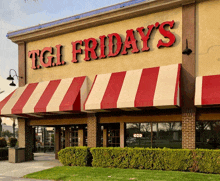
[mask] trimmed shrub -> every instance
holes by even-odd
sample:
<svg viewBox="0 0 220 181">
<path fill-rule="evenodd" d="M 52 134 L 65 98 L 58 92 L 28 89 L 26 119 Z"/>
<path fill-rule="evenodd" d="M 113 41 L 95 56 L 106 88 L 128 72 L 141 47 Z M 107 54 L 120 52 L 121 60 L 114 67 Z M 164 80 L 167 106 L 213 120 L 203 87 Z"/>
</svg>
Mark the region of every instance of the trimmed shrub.
<svg viewBox="0 0 220 181">
<path fill-rule="evenodd" d="M 64 149 L 63 149 L 58 152 L 58 158 L 61 163 L 65 166 L 90 166 L 91 164 L 91 155 L 88 147 L 68 147 Z"/>
<path fill-rule="evenodd" d="M 108 147 L 110 148 L 92 148 L 90 149 L 93 157 L 92 166 L 97 167 L 102 167 L 107 168 L 105 167 L 120 168 L 129 168 L 130 159 L 132 155 L 129 154 L 132 152 L 129 152 L 130 148 L 126 148 L 122 149 L 118 148 L 114 148 Z"/>
<path fill-rule="evenodd" d="M 195 155 L 196 169 L 195 167 L 193 171 L 196 171 L 210 173 L 220 173 L 220 150 L 214 150 L 200 149 L 196 149 L 195 152 L 196 153 Z"/>
<path fill-rule="evenodd" d="M 206 150 L 198 149 L 194 150 L 182 149 L 170 149 L 166 148 L 162 149 L 156 148 L 155 149 L 151 148 L 111 148 L 91 148 L 90 150 L 92 154 L 93 159 L 92 166 L 97 167 L 123 168 L 151 169 L 152 170 L 162 170 L 185 171 L 189 171 L 211 173 L 220 173 L 220 150 Z"/>
<path fill-rule="evenodd" d="M 60 150 L 58 154 L 58 157 L 61 163 L 66 166 L 88 166 L 108 168 L 133 168 L 140 169 L 163 170 L 184 171 L 188 171 L 208 173 L 220 173 L 220 150 L 210 150 L 200 149 L 190 150 L 186 149 L 150 148 L 135 148 L 103 147 L 96 148 L 80 147 L 67 147 L 67 148 Z"/>
<path fill-rule="evenodd" d="M 0 148 L 0 160 L 7 160 L 8 158 L 8 148 L 6 147 L 4 148 Z"/>
<path fill-rule="evenodd" d="M 0 137 L 0 148 L 8 146 L 7 145 L 7 143 L 4 137 Z"/>
<path fill-rule="evenodd" d="M 12 137 L 13 138 L 9 138 L 9 143 L 10 147 L 15 147 L 17 142 L 17 139 Z"/>
</svg>

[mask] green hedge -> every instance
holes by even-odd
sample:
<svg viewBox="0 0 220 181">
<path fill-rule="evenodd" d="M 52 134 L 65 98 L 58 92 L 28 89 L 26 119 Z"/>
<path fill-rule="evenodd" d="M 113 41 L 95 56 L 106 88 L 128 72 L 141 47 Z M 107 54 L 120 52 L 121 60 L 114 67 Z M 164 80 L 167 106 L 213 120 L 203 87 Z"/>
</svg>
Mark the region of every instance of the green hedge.
<svg viewBox="0 0 220 181">
<path fill-rule="evenodd" d="M 91 155 L 88 147 L 68 147 L 64 149 L 63 149 L 58 152 L 58 158 L 61 163 L 65 166 L 87 166 L 91 165 Z"/>
<path fill-rule="evenodd" d="M 17 139 L 12 137 L 10 138 L 9 139 L 9 143 L 10 147 L 15 147 L 17 142 Z"/>
<path fill-rule="evenodd" d="M 151 169 L 152 170 L 164 170 L 185 171 L 189 171 L 211 173 L 220 173 L 220 150 L 213 150 L 197 149 L 193 150 L 183 149 L 171 149 L 163 148 L 165 149 L 142 148 L 91 148 L 91 152 L 93 157 L 92 166 L 97 167 L 125 168 Z"/>
<path fill-rule="evenodd" d="M 0 137 L 0 148 L 8 146 L 7 145 L 7 143 L 4 137 Z"/>
<path fill-rule="evenodd" d="M 166 148 L 162 149 L 156 148 L 124 148 L 100 147 L 96 148 L 80 147 L 67 147 L 59 152 L 58 156 L 61 163 L 66 166 L 88 166 L 92 165 L 93 167 L 126 168 L 146 169 L 157 170 L 189 171 L 208 173 L 220 173 L 220 150 L 213 150 L 197 149 L 193 150 L 183 149 L 170 149 Z"/>
<path fill-rule="evenodd" d="M 7 160 L 8 158 L 8 148 L 6 147 L 4 148 L 0 148 L 0 160 Z"/>
</svg>

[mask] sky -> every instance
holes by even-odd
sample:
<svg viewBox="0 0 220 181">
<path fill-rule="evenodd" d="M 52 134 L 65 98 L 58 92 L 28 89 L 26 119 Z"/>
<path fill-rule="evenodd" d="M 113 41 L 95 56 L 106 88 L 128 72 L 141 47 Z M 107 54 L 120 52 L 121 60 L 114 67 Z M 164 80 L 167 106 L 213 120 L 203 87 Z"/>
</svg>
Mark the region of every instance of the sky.
<svg viewBox="0 0 220 181">
<path fill-rule="evenodd" d="M 0 93 L 0 101 L 13 91 L 16 87 L 9 86 L 10 81 L 6 80 L 9 74 L 9 70 L 12 69 L 16 70 L 18 74 L 18 46 L 6 37 L 8 32 L 17 30 L 41 24 L 60 19 L 79 14 L 104 7 L 123 2 L 126 2 L 126 0 L 0 0 L 0 63 L 0 92 L 4 90 L 4 93 Z M 18 82 L 16 79 L 15 81 L 16 85 Z M 7 124 L 9 119 L 5 120 Z"/>
</svg>

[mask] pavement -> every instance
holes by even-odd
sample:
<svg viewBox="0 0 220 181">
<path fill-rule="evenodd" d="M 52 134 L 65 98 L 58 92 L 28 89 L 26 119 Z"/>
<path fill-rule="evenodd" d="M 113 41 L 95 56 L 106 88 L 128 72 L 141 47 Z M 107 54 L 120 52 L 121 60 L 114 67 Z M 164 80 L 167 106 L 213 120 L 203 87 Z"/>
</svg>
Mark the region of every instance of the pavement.
<svg viewBox="0 0 220 181">
<path fill-rule="evenodd" d="M 18 163 L 9 163 L 8 160 L 4 161 L 0 161 L 0 181 L 46 181 L 48 180 L 30 179 L 22 178 L 23 176 L 28 174 L 31 173 L 36 172 L 47 169 L 57 166 L 62 166 L 62 165 L 59 161 L 55 159 L 55 154 L 53 153 L 34 153 L 34 159 L 35 160 L 26 162 Z"/>
</svg>

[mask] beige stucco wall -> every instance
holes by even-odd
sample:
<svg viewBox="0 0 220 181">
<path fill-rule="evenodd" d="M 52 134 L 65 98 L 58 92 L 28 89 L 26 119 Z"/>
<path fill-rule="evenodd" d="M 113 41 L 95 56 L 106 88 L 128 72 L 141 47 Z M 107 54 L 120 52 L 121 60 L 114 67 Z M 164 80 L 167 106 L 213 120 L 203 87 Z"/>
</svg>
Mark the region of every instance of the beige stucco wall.
<svg viewBox="0 0 220 181">
<path fill-rule="evenodd" d="M 26 53 L 27 61 L 27 83 L 44 81 L 86 75 L 89 79 L 89 87 L 90 87 L 96 74 L 100 74 L 138 69 L 180 63 L 182 62 L 182 44 L 181 40 L 182 32 L 182 8 L 178 8 L 170 10 L 151 14 L 144 16 L 117 22 L 109 24 L 105 24 L 97 27 L 90 28 L 75 32 L 41 40 L 27 43 L 27 49 Z M 171 47 L 158 49 L 157 44 L 159 39 L 164 39 L 164 37 L 160 34 L 158 29 L 154 30 L 148 43 L 151 50 L 147 52 L 141 52 L 134 54 L 129 51 L 128 55 L 120 55 L 116 57 L 88 61 L 84 61 L 85 54 L 79 55 L 79 63 L 72 63 L 72 47 L 71 42 L 74 41 L 87 39 L 92 37 L 98 40 L 101 35 L 106 35 L 113 33 L 119 33 L 124 41 L 126 34 L 126 30 L 131 29 L 137 30 L 136 28 L 143 26 L 147 29 L 147 26 L 157 22 L 161 23 L 167 21 L 171 21 L 175 20 L 175 27 L 170 31 L 176 35 L 176 43 Z M 62 55 L 63 60 L 66 61 L 66 65 L 57 67 L 39 69 L 35 70 L 31 69 L 32 62 L 28 55 L 28 51 L 39 49 L 41 50 L 45 47 L 54 47 L 59 44 L 64 46 Z M 142 42 L 137 32 L 135 30 L 135 35 L 138 40 L 138 46 L 140 50 L 142 47 Z M 97 49 L 98 54 L 99 56 L 99 49 Z M 85 49 L 83 45 L 81 49 Z M 56 55 L 56 50 L 53 54 Z"/>
<path fill-rule="evenodd" d="M 196 14 L 197 19 L 196 20 L 197 35 L 196 37 L 197 45 L 196 60 L 197 68 L 196 70 L 197 76 L 213 75 L 220 74 L 220 0 L 211 0 L 204 2 L 200 3 L 197 5 Z"/>
</svg>

